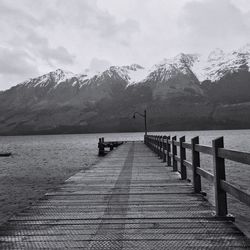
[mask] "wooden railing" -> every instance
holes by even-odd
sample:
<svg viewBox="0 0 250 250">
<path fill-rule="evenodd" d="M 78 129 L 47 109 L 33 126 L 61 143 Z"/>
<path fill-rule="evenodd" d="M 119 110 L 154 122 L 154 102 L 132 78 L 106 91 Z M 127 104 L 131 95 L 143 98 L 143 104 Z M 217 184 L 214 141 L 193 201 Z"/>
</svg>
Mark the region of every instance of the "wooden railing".
<svg viewBox="0 0 250 250">
<path fill-rule="evenodd" d="M 250 165 L 250 153 L 241 152 L 227 149 L 224 148 L 224 141 L 223 136 L 212 141 L 212 147 L 199 144 L 199 137 L 192 138 L 190 143 L 185 142 L 185 136 L 180 137 L 178 142 L 176 135 L 173 137 L 167 136 L 146 135 L 144 139 L 145 144 L 162 158 L 163 162 L 167 162 L 167 165 L 173 167 L 173 171 L 179 171 L 183 180 L 187 179 L 187 168 L 192 169 L 192 181 L 194 192 L 199 193 L 201 192 L 201 176 L 214 184 L 215 196 L 215 207 L 217 216 L 228 216 L 227 199 L 227 193 L 228 193 L 247 205 L 250 206 L 250 194 L 242 190 L 226 180 L 225 175 L 225 159 L 241 163 Z M 213 158 L 213 174 L 200 167 L 200 153 L 211 155 Z M 186 152 L 187 150 L 191 151 L 191 162 L 186 160 Z M 179 154 L 177 154 L 177 147 L 179 147 Z M 178 170 L 178 161 L 181 167 Z"/>
</svg>

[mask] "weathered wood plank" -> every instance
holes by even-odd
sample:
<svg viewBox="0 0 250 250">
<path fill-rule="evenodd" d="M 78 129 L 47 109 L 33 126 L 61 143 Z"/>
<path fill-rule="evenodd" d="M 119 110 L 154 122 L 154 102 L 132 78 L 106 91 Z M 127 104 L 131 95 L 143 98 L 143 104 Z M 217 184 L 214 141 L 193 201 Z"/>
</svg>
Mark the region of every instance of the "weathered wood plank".
<svg viewBox="0 0 250 250">
<path fill-rule="evenodd" d="M 185 161 L 184 159 L 183 164 L 190 169 L 193 169 L 192 163 L 186 160 Z"/>
<path fill-rule="evenodd" d="M 241 152 L 222 148 L 218 149 L 218 156 L 222 158 L 238 162 L 245 164 L 246 164 L 250 165 L 250 153 L 242 152 Z"/>
<path fill-rule="evenodd" d="M 207 146 L 199 144 L 195 145 L 195 149 L 198 153 L 199 152 L 206 154 L 212 155 L 212 147 Z"/>
<path fill-rule="evenodd" d="M 192 149 L 192 145 L 190 143 L 184 142 L 183 142 L 182 146 L 187 149 L 191 149 L 190 150 Z"/>
<path fill-rule="evenodd" d="M 238 188 L 234 185 L 230 183 L 225 181 L 226 180 L 222 180 L 220 181 L 221 187 L 224 190 L 228 193 L 235 197 L 242 202 L 249 206 L 250 206 L 250 194 L 246 192 L 245 192 Z"/>
<path fill-rule="evenodd" d="M 210 173 L 207 171 L 203 169 L 198 167 L 196 170 L 197 170 L 197 174 L 198 174 L 206 179 L 211 182 L 215 181 L 214 180 L 214 176 Z"/>
</svg>

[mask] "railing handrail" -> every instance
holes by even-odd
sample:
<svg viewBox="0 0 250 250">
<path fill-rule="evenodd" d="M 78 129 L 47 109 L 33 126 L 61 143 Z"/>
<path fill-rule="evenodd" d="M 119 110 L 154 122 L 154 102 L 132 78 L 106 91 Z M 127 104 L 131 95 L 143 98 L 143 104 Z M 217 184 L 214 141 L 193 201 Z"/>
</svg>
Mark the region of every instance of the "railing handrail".
<svg viewBox="0 0 250 250">
<path fill-rule="evenodd" d="M 250 165 L 250 153 L 246 152 L 238 151 L 229 149 L 221 148 L 217 151 L 219 151 L 219 157 L 222 158 L 240 163 L 247 164 L 245 165 Z M 212 147 L 210 146 L 205 145 L 201 144 L 196 144 L 196 151 L 207 154 L 212 155 Z M 184 148 L 189 149 L 191 149 L 191 143 L 184 142 L 183 144 Z M 176 141 L 174 141 L 174 145 L 179 146 L 180 146 L 180 142 Z M 172 140 L 168 140 L 168 144 L 170 145 L 172 144 Z M 152 137 L 152 138 L 156 136 L 151 135 L 147 135 L 148 138 Z M 164 144 L 166 143 L 165 141 Z"/>
<path fill-rule="evenodd" d="M 176 136 L 171 137 L 166 135 L 162 136 L 156 135 L 147 135 L 145 138 L 145 144 L 161 157 L 165 163 L 167 161 L 168 165 L 173 167 L 173 171 L 179 171 L 182 179 L 187 179 L 186 170 L 187 167 L 191 169 L 193 173 L 193 185 L 195 192 L 201 192 L 201 177 L 206 178 L 209 182 L 213 182 L 215 187 L 215 196 L 216 214 L 219 216 L 227 216 L 227 199 L 226 194 L 228 193 L 247 205 L 250 206 L 250 194 L 234 184 L 226 181 L 225 174 L 225 160 L 227 160 L 250 165 L 250 153 L 232 150 L 224 148 L 224 142 L 222 137 L 213 140 L 213 147 L 210 146 L 199 144 L 199 137 L 192 138 L 191 143 L 185 142 L 185 136 L 181 137 L 178 141 Z M 213 158 L 214 173 L 213 174 L 200 167 L 200 153 L 211 155 Z M 190 150 L 192 153 L 192 162 L 186 161 L 186 150 Z M 180 172 L 178 169 L 177 161 L 180 163 Z M 178 146 L 180 150 L 176 150 Z"/>
</svg>

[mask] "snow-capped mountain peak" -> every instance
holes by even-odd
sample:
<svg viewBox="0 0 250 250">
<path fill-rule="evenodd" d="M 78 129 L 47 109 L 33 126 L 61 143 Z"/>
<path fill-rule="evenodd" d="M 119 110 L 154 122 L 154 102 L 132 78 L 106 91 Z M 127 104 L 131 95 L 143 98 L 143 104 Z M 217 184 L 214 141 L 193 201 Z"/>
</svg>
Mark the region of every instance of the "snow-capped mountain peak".
<svg viewBox="0 0 250 250">
<path fill-rule="evenodd" d="M 170 69 L 174 68 L 178 69 L 182 69 L 186 67 L 191 67 L 196 60 L 197 60 L 198 56 L 195 54 L 187 54 L 181 53 L 176 56 L 168 59 L 165 58 L 162 62 L 153 66 L 153 69 L 161 68 Z"/>
<path fill-rule="evenodd" d="M 33 78 L 26 81 L 21 84 L 22 85 L 29 87 L 46 87 L 52 84 L 53 84 L 54 89 L 55 88 L 60 85 L 60 83 L 68 81 L 71 79 L 76 76 L 76 75 L 69 71 L 67 71 L 60 69 L 58 69 L 56 70 L 43 75 L 36 78 Z"/>
<path fill-rule="evenodd" d="M 67 71 L 60 69 L 58 69 L 54 72 L 52 72 L 50 73 L 52 78 L 53 78 L 54 82 L 56 82 L 56 85 L 53 87 L 55 88 L 60 85 L 60 83 L 64 82 L 71 79 L 76 76 L 76 75 L 69 71 Z"/>
<path fill-rule="evenodd" d="M 219 80 L 226 75 L 243 70 L 248 70 L 250 63 L 250 44 L 248 44 L 238 50 L 226 53 L 220 49 L 216 49 L 209 54 L 208 58 L 202 57 L 193 65 L 192 70 L 199 80 L 201 82 L 208 80 L 215 82 Z"/>
<path fill-rule="evenodd" d="M 175 76 L 179 73 L 181 73 L 185 75 L 191 73 L 190 68 L 191 67 L 193 66 L 194 62 L 198 60 L 198 56 L 195 54 L 187 54 L 181 53 L 176 56 L 169 59 L 165 59 L 161 62 L 158 64 L 156 64 L 151 68 L 149 76 L 147 77 L 147 81 L 152 81 L 165 82 L 169 80 L 171 78 Z"/>
<path fill-rule="evenodd" d="M 97 79 L 104 79 L 105 77 L 112 78 L 117 78 L 117 77 L 127 83 L 127 86 L 132 85 L 142 80 L 147 76 L 148 72 L 148 70 L 138 64 L 130 64 L 132 65 L 120 66 L 112 66 L 108 69 L 102 73 L 99 74 L 94 77 Z"/>
<path fill-rule="evenodd" d="M 250 60 L 250 43 L 237 50 L 229 52 L 225 52 L 218 48 L 212 51 L 207 57 L 196 54 L 190 54 L 180 53 L 174 57 L 163 60 L 151 68 L 146 68 L 138 64 L 134 64 L 122 66 L 112 66 L 101 72 L 90 72 L 89 70 L 85 70 L 83 74 L 75 74 L 69 71 L 58 69 L 38 77 L 26 81 L 20 84 L 29 87 L 40 87 L 57 88 L 60 86 L 79 86 L 79 88 L 84 86 L 93 84 L 98 86 L 104 83 L 111 83 L 120 82 L 127 87 L 138 83 L 153 82 L 164 83 L 174 78 L 179 75 L 186 76 L 195 76 L 201 82 L 208 80 L 212 82 L 216 82 L 226 75 L 244 70 L 249 70 Z"/>
</svg>

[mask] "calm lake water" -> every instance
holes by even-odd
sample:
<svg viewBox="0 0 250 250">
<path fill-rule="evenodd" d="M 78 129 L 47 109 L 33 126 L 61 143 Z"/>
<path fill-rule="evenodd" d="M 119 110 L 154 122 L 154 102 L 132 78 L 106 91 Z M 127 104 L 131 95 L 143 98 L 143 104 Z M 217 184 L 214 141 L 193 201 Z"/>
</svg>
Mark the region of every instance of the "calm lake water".
<svg viewBox="0 0 250 250">
<path fill-rule="evenodd" d="M 99 137 L 105 137 L 105 140 L 143 140 L 143 133 L 115 133 L 111 134 L 94 134 L 64 135 L 0 137 L 0 152 L 9 151 L 13 153 L 13 157 L 4 158 L 0 158 L 0 223 L 5 221 L 15 212 L 20 210 L 34 202 L 46 192 L 52 189 L 79 170 L 91 168 L 93 164 L 100 160 L 97 155 L 97 143 Z M 220 136 L 224 136 L 225 148 L 248 152 L 250 152 L 250 130 L 220 130 L 216 131 L 154 132 L 150 132 L 149 134 L 177 135 L 177 137 L 185 135 L 188 143 L 193 136 L 200 136 L 200 143 L 206 145 L 211 145 L 212 140 Z M 250 192 L 250 166 L 226 161 L 226 171 L 227 179 L 241 187 L 241 188 Z M 229 196 L 229 211 L 236 217 L 236 221 L 240 228 L 249 236 L 250 234 L 250 208 Z M 213 204 L 213 186 L 202 179 L 202 188 L 207 194 L 209 201 Z M 212 172 L 212 160 L 210 156 L 201 156 L 201 167 Z M 186 159 L 190 160 L 190 154 L 188 154 Z"/>
</svg>

